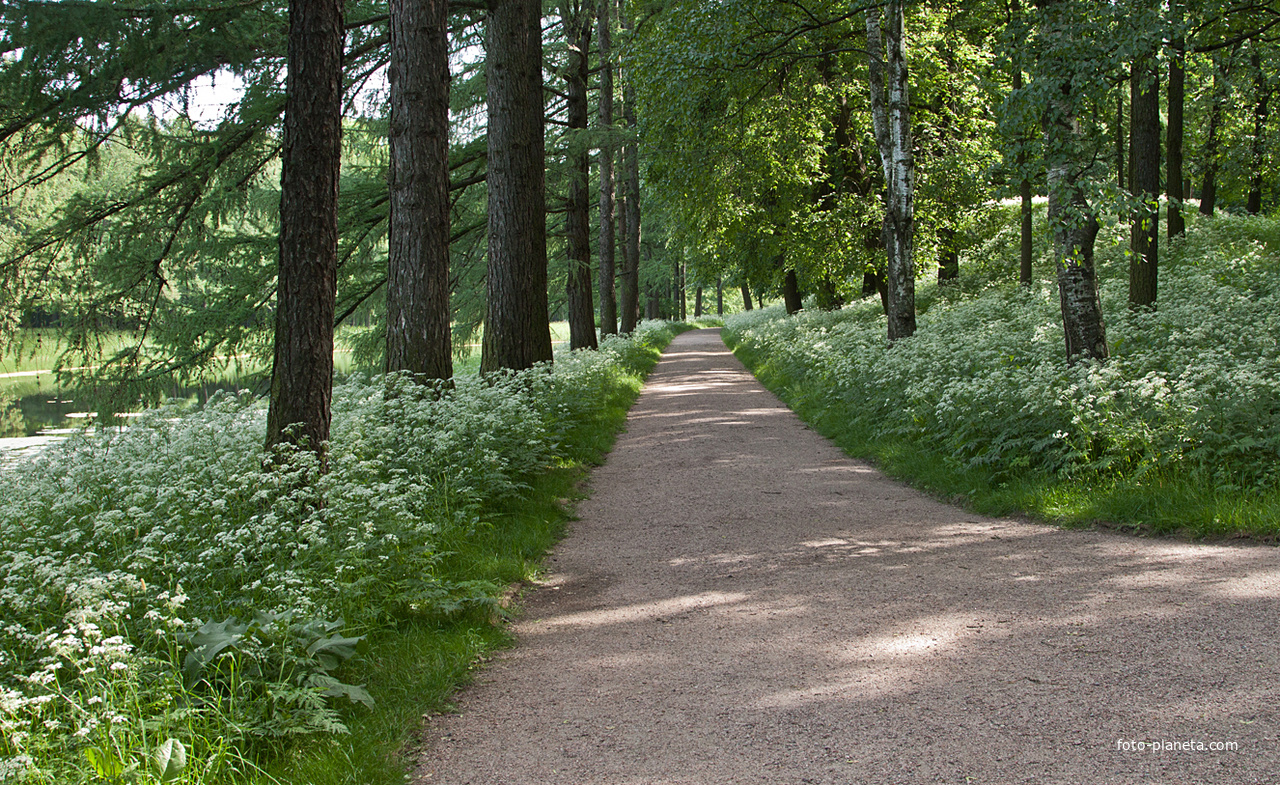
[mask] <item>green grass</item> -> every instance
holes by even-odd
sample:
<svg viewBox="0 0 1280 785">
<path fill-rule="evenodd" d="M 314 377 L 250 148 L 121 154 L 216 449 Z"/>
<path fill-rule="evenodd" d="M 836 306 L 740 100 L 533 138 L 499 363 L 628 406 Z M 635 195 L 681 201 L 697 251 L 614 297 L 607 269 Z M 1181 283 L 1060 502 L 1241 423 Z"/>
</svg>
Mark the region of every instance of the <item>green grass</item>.
<svg viewBox="0 0 1280 785">
<path fill-rule="evenodd" d="M 724 333 L 739 358 L 805 422 L 853 457 L 869 460 L 888 475 L 945 500 L 991 516 L 1017 515 L 1071 527 L 1098 527 L 1148 535 L 1201 539 L 1250 538 L 1266 542 L 1280 542 L 1280 489 L 1240 489 L 1215 487 L 1214 479 L 1185 471 L 1156 470 L 1140 476 L 1066 478 L 1035 471 L 1011 472 L 958 464 L 951 456 L 914 439 L 879 432 L 860 417 L 856 404 L 826 395 L 823 388 L 809 379 L 799 378 L 768 364 L 767 358 L 734 341 L 735 335 Z"/>
<path fill-rule="evenodd" d="M 351 709 L 346 719 L 351 735 L 321 739 L 291 750 L 250 781 L 257 783 L 296 783 L 300 785 L 327 785 L 346 782 L 352 785 L 403 785 L 406 778 L 405 753 L 410 752 L 414 731 L 421 725 L 423 714 L 449 710 L 449 696 L 470 677 L 486 655 L 509 641 L 502 628 L 486 622 L 456 623 L 444 627 L 416 625 L 401 630 L 397 635 L 386 637 L 371 648 L 354 677 L 364 683 L 377 702 L 373 710 Z"/>
</svg>

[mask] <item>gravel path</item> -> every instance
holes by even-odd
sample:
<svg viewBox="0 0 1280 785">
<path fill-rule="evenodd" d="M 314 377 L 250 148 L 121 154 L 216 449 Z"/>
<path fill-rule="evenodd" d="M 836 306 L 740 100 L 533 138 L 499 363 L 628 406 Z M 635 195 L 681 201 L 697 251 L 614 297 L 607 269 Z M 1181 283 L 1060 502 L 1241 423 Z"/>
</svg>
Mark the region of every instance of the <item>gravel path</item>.
<svg viewBox="0 0 1280 785">
<path fill-rule="evenodd" d="M 498 657 L 459 698 L 460 713 L 431 719 L 416 775 L 418 783 L 551 784 L 622 783 L 1068 783 L 1072 784 L 1280 783 L 1280 606 L 1280 552 L 1267 546 L 1189 544 L 983 518 L 914 492 L 839 452 L 766 392 L 725 348 L 716 330 L 678 336 L 652 375 L 608 461 L 591 478 L 593 497 L 579 505 L 580 519 L 550 557 L 545 584 L 527 595 L 516 647 Z"/>
</svg>

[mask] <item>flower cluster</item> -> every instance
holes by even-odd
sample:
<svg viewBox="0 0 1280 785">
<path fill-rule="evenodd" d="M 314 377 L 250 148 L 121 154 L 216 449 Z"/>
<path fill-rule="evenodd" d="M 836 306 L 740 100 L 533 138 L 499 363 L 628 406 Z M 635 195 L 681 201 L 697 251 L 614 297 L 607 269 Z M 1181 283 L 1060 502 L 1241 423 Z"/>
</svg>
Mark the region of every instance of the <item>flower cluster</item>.
<svg viewBox="0 0 1280 785">
<path fill-rule="evenodd" d="M 532 474 L 575 456 L 565 455 L 568 430 L 586 425 L 619 386 L 635 386 L 673 330 L 653 321 L 628 337 L 607 339 L 599 352 L 563 353 L 553 364 L 502 376 L 456 378 L 450 386 L 422 386 L 403 376 L 354 377 L 335 387 L 328 472 L 321 473 L 314 453 L 288 450 L 264 460 L 266 402 L 249 395 L 224 395 L 193 411 L 173 404 L 147 413 L 128 429 L 85 433 L 0 472 L 0 781 L 85 782 L 124 776 L 133 781 L 179 776 L 211 778 L 209 761 L 234 759 L 227 747 L 318 732 L 344 732 L 333 700 L 367 701 L 369 695 L 339 679 L 341 662 L 354 654 L 361 635 L 412 615 L 432 617 L 491 601 L 499 587 L 473 581 L 453 582 L 435 569 L 448 544 L 471 535 L 493 503 L 519 494 Z M 142 762 L 163 752 L 159 775 Z"/>
<path fill-rule="evenodd" d="M 1104 363 L 1066 364 L 1057 294 L 1048 286 L 1027 291 L 1011 285 L 988 287 L 973 296 L 959 297 L 937 292 L 927 293 L 916 336 L 887 347 L 879 303 L 865 301 L 838 313 L 807 312 L 789 319 L 776 309 L 732 317 L 727 328 L 763 376 L 786 380 L 793 397 L 818 396 L 837 403 L 868 432 L 897 435 L 943 452 L 962 464 L 990 466 L 996 473 L 1034 469 L 1070 476 L 1090 472 L 1132 474 L 1163 466 L 1200 473 L 1222 489 L 1280 486 L 1280 224 L 1263 218 L 1221 218 L 1194 224 L 1189 238 L 1173 246 L 1162 266 L 1157 310 L 1129 310 L 1118 226 L 1099 239 L 1103 303 L 1112 357 Z"/>
</svg>

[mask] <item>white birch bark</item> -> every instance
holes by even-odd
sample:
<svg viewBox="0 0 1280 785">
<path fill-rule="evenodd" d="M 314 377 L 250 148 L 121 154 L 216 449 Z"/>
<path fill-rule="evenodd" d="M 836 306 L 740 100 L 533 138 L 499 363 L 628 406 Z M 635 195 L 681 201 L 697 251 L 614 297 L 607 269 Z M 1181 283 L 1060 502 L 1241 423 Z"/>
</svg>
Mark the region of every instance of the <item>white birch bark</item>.
<svg viewBox="0 0 1280 785">
<path fill-rule="evenodd" d="M 1043 61 L 1038 65 L 1045 74 L 1059 73 L 1058 82 L 1047 103 L 1043 122 L 1049 204 L 1048 221 L 1052 233 L 1068 364 L 1084 357 L 1105 361 L 1109 354 L 1094 264 L 1094 244 L 1100 225 L 1084 190 L 1084 178 L 1089 158 L 1080 145 L 1081 129 L 1076 107 L 1079 96 L 1073 91 L 1069 77 L 1060 76 L 1064 69 L 1056 63 Z M 1047 41 L 1058 40 L 1050 55 L 1071 48 L 1070 27 L 1063 24 L 1061 0 L 1037 0 L 1042 13 L 1041 35 Z"/>
<path fill-rule="evenodd" d="M 888 0 L 882 31 L 882 9 L 877 7 L 866 12 L 871 100 L 874 128 L 885 180 L 883 238 L 887 254 L 887 296 L 888 338 L 890 342 L 913 335 L 916 328 L 914 301 L 914 169 L 904 29 L 904 14 L 901 0 Z"/>
</svg>

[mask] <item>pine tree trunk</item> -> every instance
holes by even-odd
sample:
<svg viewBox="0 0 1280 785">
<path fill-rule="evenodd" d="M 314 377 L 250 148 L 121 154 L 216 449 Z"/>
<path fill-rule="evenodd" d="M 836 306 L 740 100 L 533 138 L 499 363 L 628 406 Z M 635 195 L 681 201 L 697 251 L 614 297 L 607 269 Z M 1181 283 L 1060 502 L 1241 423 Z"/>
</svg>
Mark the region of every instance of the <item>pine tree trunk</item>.
<svg viewBox="0 0 1280 785">
<path fill-rule="evenodd" d="M 611 0 L 596 0 L 597 6 L 598 43 L 600 62 L 600 85 L 598 111 L 599 125 L 604 134 L 599 154 L 600 193 L 599 198 L 599 304 L 602 335 L 616 334 L 618 330 L 618 305 L 615 290 L 616 229 L 615 216 L 614 146 L 608 135 L 613 125 L 614 95 L 614 67 L 612 59 Z"/>
<path fill-rule="evenodd" d="M 888 0 L 882 42 L 881 9 L 875 8 L 866 11 L 873 121 L 886 185 L 884 221 L 882 231 L 887 257 L 888 338 L 890 342 L 913 335 L 916 328 L 914 297 L 914 163 L 910 122 L 910 108 L 904 35 L 903 0 Z"/>
<path fill-rule="evenodd" d="M 621 299 L 621 332 L 628 333 L 634 331 L 639 310 L 639 272 L 641 231 L 639 169 L 638 147 L 634 140 L 624 145 L 623 156 L 625 203 L 624 267 L 620 289 Z M 633 74 L 624 73 L 623 102 L 623 117 L 626 128 L 632 136 L 637 132 L 636 97 Z M 630 12 L 622 0 L 620 0 L 619 18 L 622 29 L 628 33 L 634 28 Z"/>
<path fill-rule="evenodd" d="M 1160 142 L 1159 84 L 1156 55 L 1152 53 L 1132 64 L 1130 84 L 1131 96 L 1131 145 L 1130 156 L 1134 196 L 1142 199 L 1145 208 L 1132 216 L 1129 280 L 1129 303 L 1131 307 L 1154 306 L 1157 298 L 1160 172 L 1161 155 Z"/>
<path fill-rule="evenodd" d="M 266 441 L 268 448 L 286 442 L 300 444 L 323 455 L 330 431 L 337 257 L 337 207 L 341 153 L 342 65 L 344 35 L 344 9 L 341 0 L 292 0 L 289 5 L 286 99 L 283 134 L 278 273 L 274 357 Z"/>
<path fill-rule="evenodd" d="M 523 369 L 552 358 L 547 301 L 547 271 L 545 221 L 545 154 L 542 70 L 541 3 L 537 0 L 490 0 L 487 14 L 486 63 L 488 110 L 488 305 L 482 347 L 481 371 L 486 373 L 502 369 Z"/>
<path fill-rule="evenodd" d="M 1044 116 L 1044 141 L 1049 199 L 1048 219 L 1053 238 L 1067 358 L 1069 365 L 1082 357 L 1104 360 L 1109 354 L 1094 267 L 1094 244 L 1099 228 L 1098 220 L 1086 197 L 1083 173 L 1088 167 L 1083 163 L 1089 152 L 1082 149 L 1076 103 L 1081 98 L 1072 89 L 1069 64 L 1042 62 L 1038 67 L 1047 77 L 1060 80 Z M 1062 20 L 1064 0 L 1037 0 L 1044 14 L 1041 32 L 1047 41 L 1070 36 L 1074 27 L 1069 20 Z"/>
<path fill-rule="evenodd" d="M 566 287 L 571 349 L 597 348 L 590 259 L 589 151 L 583 147 L 570 155 L 572 173 L 567 197 L 566 236 L 569 268 Z M 589 5 L 583 0 L 562 0 L 561 11 L 569 43 L 569 56 L 566 76 L 567 116 L 569 129 L 587 130 L 589 113 L 587 87 L 592 20 Z"/>
<path fill-rule="evenodd" d="M 623 240 L 623 266 L 620 289 L 621 331 L 626 334 L 634 331 L 639 313 L 639 264 L 641 231 L 639 201 L 638 151 L 634 143 L 624 146 L 624 178 L 625 198 L 622 205 L 625 212 L 625 234 Z M 634 116 L 629 103 L 626 113 L 629 127 L 634 129 Z"/>
<path fill-rule="evenodd" d="M 669 297 L 672 305 L 671 318 L 680 318 L 682 313 L 683 307 L 682 303 L 683 295 L 681 281 L 681 264 L 677 261 L 673 262 L 672 274 L 669 283 Z"/>
<path fill-rule="evenodd" d="M 628 281 L 627 270 L 629 255 L 627 239 L 629 235 L 628 222 L 627 197 L 625 185 L 625 146 L 618 151 L 619 158 L 616 170 L 621 179 L 617 183 L 616 215 L 620 263 L 617 270 L 619 332 L 625 334 L 633 331 L 637 318 L 637 313 L 633 309 L 628 322 L 627 309 L 624 305 L 632 296 L 639 301 L 638 291 L 633 295 L 627 291 Z"/>
<path fill-rule="evenodd" d="M 1180 33 L 1172 39 L 1168 69 L 1166 150 L 1167 236 L 1171 238 L 1185 234 L 1185 220 L 1182 213 L 1182 202 L 1188 196 L 1183 186 L 1183 156 L 1185 89 L 1185 42 Z M 1173 25 L 1181 26 L 1183 3 L 1179 0 L 1172 0 L 1170 5 Z"/>
<path fill-rule="evenodd" d="M 634 144 L 628 144 L 624 149 L 625 198 L 622 206 L 626 214 L 624 225 L 623 254 L 624 260 L 620 286 L 621 332 L 628 333 L 634 331 L 639 311 L 639 263 L 641 230 L 640 226 L 638 152 Z M 635 116 L 628 110 L 629 121 Z"/>
<path fill-rule="evenodd" d="M 449 114 L 448 20 L 446 0 L 390 0 L 390 132 L 388 261 L 386 371 L 407 371 L 431 380 L 452 378 L 451 319 L 449 300 L 449 181 L 448 148 Z"/>
</svg>

